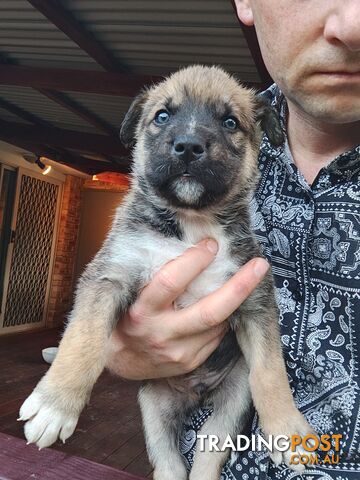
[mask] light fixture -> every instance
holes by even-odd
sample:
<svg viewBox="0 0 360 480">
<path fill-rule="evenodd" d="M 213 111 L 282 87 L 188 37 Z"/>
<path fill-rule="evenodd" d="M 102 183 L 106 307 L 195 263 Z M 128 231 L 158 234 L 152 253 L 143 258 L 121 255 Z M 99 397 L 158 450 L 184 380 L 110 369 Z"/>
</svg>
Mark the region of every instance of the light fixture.
<svg viewBox="0 0 360 480">
<path fill-rule="evenodd" d="M 51 165 L 47 165 L 43 171 L 42 172 L 43 175 L 47 175 L 51 170 L 52 169 Z"/>
<path fill-rule="evenodd" d="M 24 154 L 23 155 L 23 159 L 30 163 L 38 165 L 38 166 L 42 171 L 42 175 L 46 175 L 52 170 L 52 166 L 47 163 L 44 163 L 44 161 L 52 161 L 51 160 L 41 156 L 33 154 L 34 153 L 26 153 Z"/>
<path fill-rule="evenodd" d="M 52 167 L 49 165 L 45 165 L 41 160 L 42 157 L 37 156 L 35 162 L 39 167 L 42 171 L 41 173 L 44 175 L 46 175 L 50 172 Z"/>
<path fill-rule="evenodd" d="M 41 157 L 37 156 L 36 160 L 35 161 L 35 162 L 39 167 L 42 171 L 43 170 L 45 169 L 45 165 L 43 162 L 42 164 Z"/>
</svg>

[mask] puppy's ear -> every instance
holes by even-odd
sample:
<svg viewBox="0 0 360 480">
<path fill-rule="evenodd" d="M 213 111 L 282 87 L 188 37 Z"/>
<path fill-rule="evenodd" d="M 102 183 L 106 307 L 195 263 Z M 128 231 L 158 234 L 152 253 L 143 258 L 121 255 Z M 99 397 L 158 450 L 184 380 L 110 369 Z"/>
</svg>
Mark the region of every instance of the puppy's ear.
<svg viewBox="0 0 360 480">
<path fill-rule="evenodd" d="M 285 138 L 282 130 L 278 113 L 264 97 L 260 95 L 257 95 L 256 100 L 256 120 L 259 121 L 260 125 L 262 129 L 266 134 L 270 142 L 275 146 L 279 146 L 284 143 Z"/>
<path fill-rule="evenodd" d="M 125 116 L 120 129 L 120 139 L 123 144 L 127 147 L 132 147 L 135 143 L 135 138 L 136 128 L 141 116 L 142 112 L 143 106 L 148 97 L 148 91 L 143 91 L 135 98 Z"/>
</svg>

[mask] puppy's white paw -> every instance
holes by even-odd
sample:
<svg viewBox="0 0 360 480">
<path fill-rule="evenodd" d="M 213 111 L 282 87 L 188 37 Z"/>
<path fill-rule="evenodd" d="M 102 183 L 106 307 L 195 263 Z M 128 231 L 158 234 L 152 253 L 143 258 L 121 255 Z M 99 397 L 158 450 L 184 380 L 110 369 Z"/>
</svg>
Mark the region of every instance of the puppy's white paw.
<svg viewBox="0 0 360 480">
<path fill-rule="evenodd" d="M 299 473 L 304 472 L 305 468 L 305 465 L 299 462 L 298 459 L 301 455 L 308 454 L 302 446 L 297 446 L 295 451 L 287 450 L 289 451 L 280 451 L 275 449 L 270 455 L 270 457 L 276 466 L 281 465 L 279 464 L 284 463 L 292 470 Z"/>
<path fill-rule="evenodd" d="M 277 427 L 272 433 L 273 437 L 281 435 L 286 435 L 290 440 L 293 435 L 297 435 L 303 438 L 309 435 L 318 436 L 314 430 L 308 423 L 301 413 L 297 411 L 287 419 L 281 419 L 282 428 Z M 270 457 L 276 466 L 284 463 L 292 470 L 299 473 L 303 472 L 306 466 L 298 461 L 303 454 L 308 456 L 314 453 L 305 449 L 302 444 L 295 446 L 295 451 L 289 450 L 285 451 L 281 451 L 275 448 L 270 455 Z M 310 439 L 308 441 L 309 446 L 313 446 L 315 441 Z M 281 441 L 279 441 L 280 447 L 281 445 Z"/>
<path fill-rule="evenodd" d="M 169 469 L 162 470 L 156 469 L 155 468 L 153 475 L 153 480 L 187 480 L 188 476 L 186 470 L 184 472 L 184 469 L 179 469 L 181 470 L 176 469 L 173 471 L 169 471 Z"/>
<path fill-rule="evenodd" d="M 153 480 L 187 480 L 188 476 L 187 471 L 184 465 L 181 461 L 175 461 L 170 465 L 166 464 L 160 465 L 156 465 L 153 474 Z"/>
<path fill-rule="evenodd" d="M 64 411 L 56 407 L 55 405 L 48 402 L 43 395 L 35 390 L 25 401 L 21 407 L 18 420 L 25 421 L 24 432 L 28 443 L 35 443 L 41 449 L 49 446 L 55 442 L 59 437 L 65 444 L 65 440 L 71 436 L 75 429 L 78 421 L 78 416 Z"/>
</svg>

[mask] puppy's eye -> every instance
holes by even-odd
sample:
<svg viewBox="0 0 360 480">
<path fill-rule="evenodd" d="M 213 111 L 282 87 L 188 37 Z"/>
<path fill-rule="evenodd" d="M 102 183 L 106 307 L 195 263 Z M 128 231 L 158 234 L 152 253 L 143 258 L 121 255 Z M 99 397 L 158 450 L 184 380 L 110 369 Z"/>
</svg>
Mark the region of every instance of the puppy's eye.
<svg viewBox="0 0 360 480">
<path fill-rule="evenodd" d="M 161 110 L 156 113 L 154 120 L 157 125 L 161 125 L 165 124 L 169 121 L 170 117 L 170 113 L 165 110 Z"/>
<path fill-rule="evenodd" d="M 236 130 L 239 126 L 238 120 L 234 117 L 232 116 L 230 116 L 223 119 L 223 126 L 229 130 L 233 130 L 232 131 Z"/>
</svg>

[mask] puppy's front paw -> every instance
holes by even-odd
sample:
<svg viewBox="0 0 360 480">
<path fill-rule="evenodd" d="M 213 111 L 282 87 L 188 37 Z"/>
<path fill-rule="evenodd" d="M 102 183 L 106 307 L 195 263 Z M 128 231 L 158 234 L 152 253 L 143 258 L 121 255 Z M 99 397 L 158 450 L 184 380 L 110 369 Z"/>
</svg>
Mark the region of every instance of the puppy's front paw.
<svg viewBox="0 0 360 480">
<path fill-rule="evenodd" d="M 308 435 L 317 436 L 317 434 L 313 428 L 309 424 L 303 415 L 299 411 L 295 410 L 292 415 L 288 416 L 288 418 L 282 418 L 281 420 L 271 432 L 274 438 L 277 436 L 283 435 L 287 436 L 290 440 L 293 435 L 297 435 L 302 439 Z M 294 452 L 290 448 L 286 451 L 281 451 L 275 448 L 274 449 L 270 456 L 275 465 L 279 465 L 284 462 L 289 468 L 299 473 L 305 471 L 305 465 L 298 461 L 301 455 L 309 455 L 312 453 L 305 449 L 301 443 L 297 445 Z M 309 446 L 313 446 L 315 441 L 309 438 L 308 442 Z"/>
<path fill-rule="evenodd" d="M 174 465 L 172 469 L 168 468 L 155 468 L 153 474 L 153 480 L 187 480 L 188 476 L 185 466 L 178 464 L 179 465 Z"/>
<path fill-rule="evenodd" d="M 29 443 L 36 443 L 39 449 L 47 447 L 54 443 L 59 437 L 63 442 L 73 434 L 78 420 L 78 415 L 66 411 L 56 406 L 56 403 L 49 402 L 45 395 L 35 389 L 33 393 L 27 398 L 21 407 L 18 420 L 21 421 L 26 421 L 24 428 L 25 437 Z"/>
</svg>

